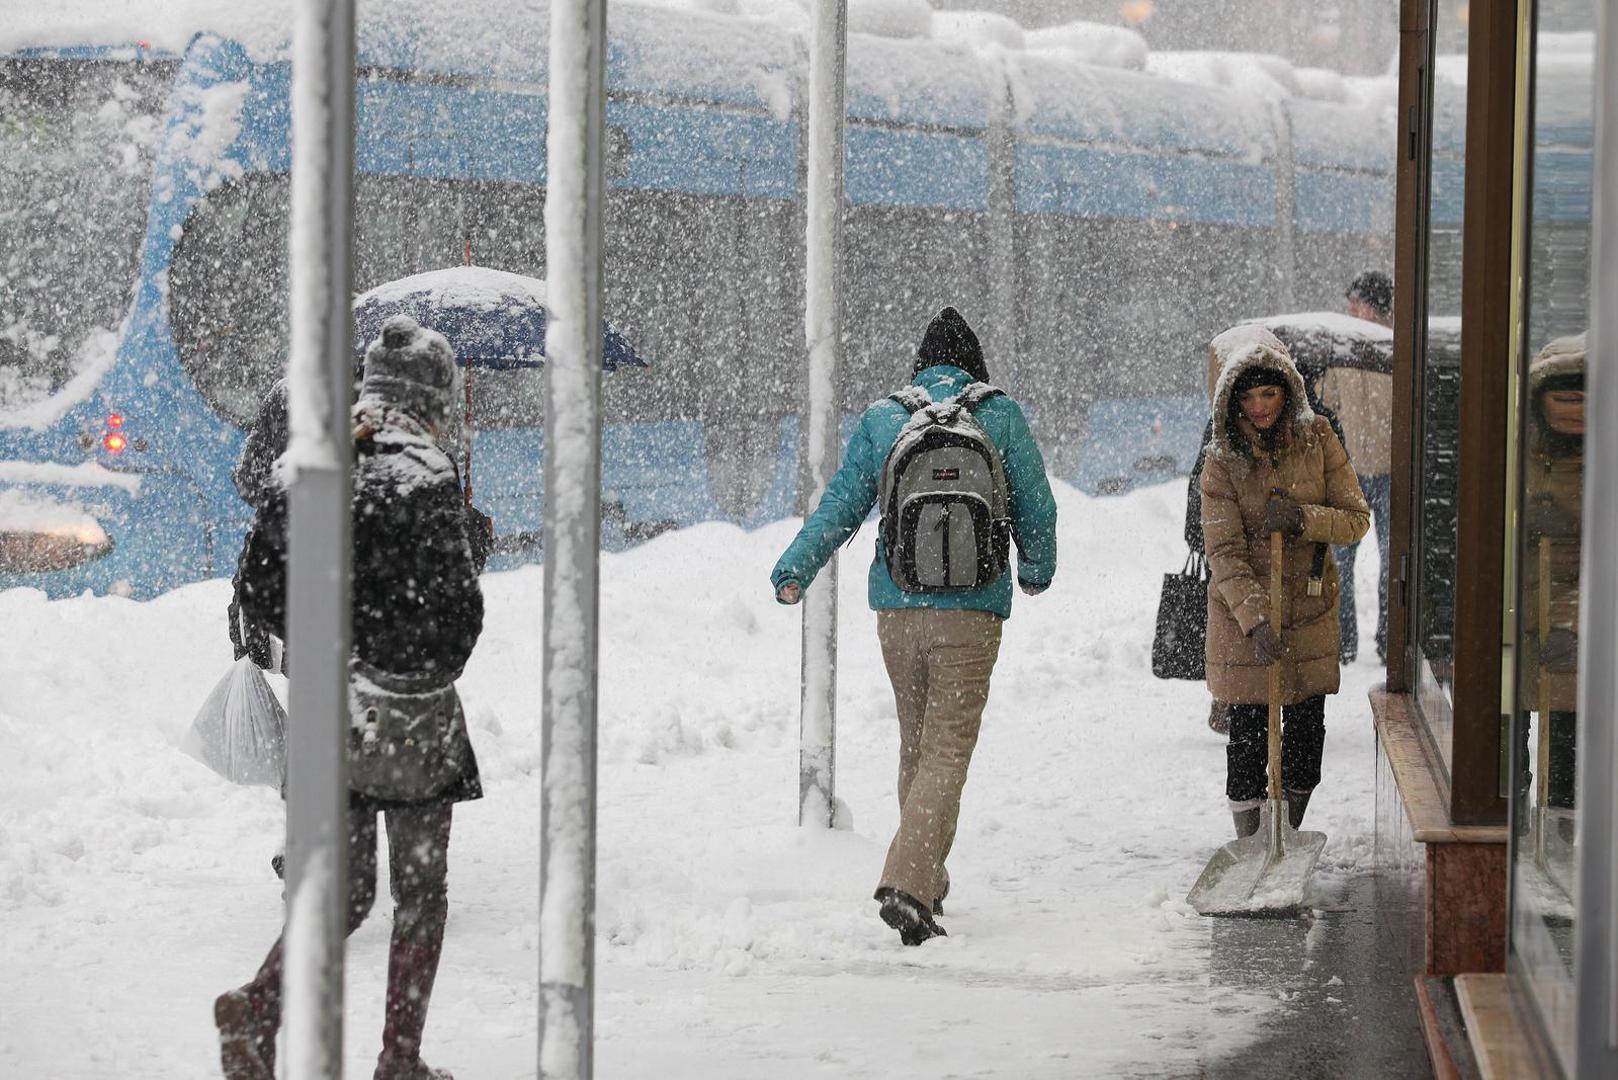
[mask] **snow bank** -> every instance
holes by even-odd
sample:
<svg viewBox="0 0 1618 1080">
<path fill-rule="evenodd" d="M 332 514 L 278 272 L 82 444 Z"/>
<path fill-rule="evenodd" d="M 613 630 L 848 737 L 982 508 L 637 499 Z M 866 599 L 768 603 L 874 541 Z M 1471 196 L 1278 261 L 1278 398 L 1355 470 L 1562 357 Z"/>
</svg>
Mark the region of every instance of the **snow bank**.
<svg viewBox="0 0 1618 1080">
<path fill-rule="evenodd" d="M 1005 637 L 955 843 L 946 938 L 907 950 L 878 919 L 870 897 L 896 817 L 894 710 L 863 588 L 875 530 L 864 529 L 844 556 L 839 673 L 838 792 L 854 811 L 851 832 L 796 829 L 799 618 L 771 599 L 767 571 L 798 525 L 784 521 L 754 532 L 707 523 L 601 559 L 597 1051 L 600 1074 L 628 1078 L 971 1075 L 1020 1077 L 1201 1075 L 1203 1063 L 1262 1034 L 1280 1004 L 1237 987 L 1215 1000 L 1209 974 L 1223 945 L 1181 899 L 1230 826 L 1223 796 L 1224 742 L 1206 730 L 1206 689 L 1149 678 L 1153 617 L 1162 573 L 1181 566 L 1184 483 L 1094 500 L 1058 484 L 1062 570 L 1046 595 L 1018 598 Z M 268 868 L 283 822 L 273 791 L 230 786 L 177 748 L 195 710 L 232 660 L 224 626 L 229 582 L 211 580 L 144 602 L 89 596 L 48 603 L 37 590 L 0 590 L 0 791 L 0 903 L 8 978 L 0 982 L 0 1072 L 14 1076 L 202 1076 L 218 1061 L 208 1002 L 251 975 L 281 924 L 280 887 Z M 425 1046 L 427 1060 L 475 1076 L 531 1076 L 536 1058 L 540 567 L 485 576 L 486 630 L 460 685 L 488 797 L 456 808 L 449 932 Z M 1370 664 L 1350 667 L 1327 712 L 1331 738 L 1310 821 L 1331 837 L 1317 875 L 1326 886 L 1370 864 L 1375 744 L 1364 695 L 1380 673 Z M 386 884 L 374 915 L 348 943 L 348 1073 L 366 1075 L 380 1034 L 388 931 Z M 1359 574 L 1361 610 L 1375 610 L 1375 574 Z"/>
<path fill-rule="evenodd" d="M 847 28 L 850 33 L 860 33 L 899 39 L 925 39 L 932 36 L 934 14 L 929 0 L 847 0 Z"/>
<path fill-rule="evenodd" d="M 1270 100 L 1301 96 L 1303 91 L 1295 70 L 1290 63 L 1280 57 L 1266 54 L 1211 51 L 1153 51 L 1147 59 L 1146 70 L 1154 74 L 1181 81 L 1229 88 Z"/>
<path fill-rule="evenodd" d="M 1011 18 L 997 12 L 981 11 L 941 11 L 935 13 L 933 19 L 933 35 L 940 39 L 962 42 L 978 48 L 993 46 L 1014 50 L 1024 49 L 1026 42 L 1026 35 L 1021 25 Z"/>
<path fill-rule="evenodd" d="M 1148 47 L 1145 38 L 1138 32 L 1130 28 L 1083 21 L 1077 21 L 1057 26 L 1026 31 L 1027 48 L 1064 52 L 1083 62 L 1100 66 L 1140 71 L 1147 69 Z"/>
</svg>

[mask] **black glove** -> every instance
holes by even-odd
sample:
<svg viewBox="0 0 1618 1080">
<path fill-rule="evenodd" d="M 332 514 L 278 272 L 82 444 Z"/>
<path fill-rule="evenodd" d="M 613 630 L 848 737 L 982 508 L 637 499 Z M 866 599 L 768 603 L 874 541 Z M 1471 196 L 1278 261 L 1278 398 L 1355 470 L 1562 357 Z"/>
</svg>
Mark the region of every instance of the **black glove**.
<svg viewBox="0 0 1618 1080">
<path fill-rule="evenodd" d="M 1304 527 L 1304 516 L 1302 508 L 1296 501 L 1283 494 L 1273 494 L 1265 508 L 1264 525 L 1264 532 L 1280 532 L 1289 537 L 1297 537 L 1302 535 Z"/>
<path fill-rule="evenodd" d="M 1289 650 L 1282 642 L 1280 637 L 1268 623 L 1262 623 L 1251 633 L 1255 656 L 1261 665 L 1268 666 L 1278 662 L 1289 654 Z"/>
<path fill-rule="evenodd" d="M 1574 631 L 1563 628 L 1553 628 L 1545 635 L 1540 646 L 1540 663 L 1542 668 L 1549 672 L 1560 674 L 1567 674 L 1576 671 L 1578 651 L 1578 637 Z"/>
<path fill-rule="evenodd" d="M 1029 582 L 1018 577 L 1018 585 L 1022 592 L 1029 596 L 1035 596 L 1040 594 L 1049 588 L 1049 583 L 1043 584 L 1037 584 Z"/>
<path fill-rule="evenodd" d="M 464 531 L 476 569 L 480 574 L 486 564 L 493 547 L 494 525 L 492 518 L 475 507 L 467 505 Z"/>
</svg>

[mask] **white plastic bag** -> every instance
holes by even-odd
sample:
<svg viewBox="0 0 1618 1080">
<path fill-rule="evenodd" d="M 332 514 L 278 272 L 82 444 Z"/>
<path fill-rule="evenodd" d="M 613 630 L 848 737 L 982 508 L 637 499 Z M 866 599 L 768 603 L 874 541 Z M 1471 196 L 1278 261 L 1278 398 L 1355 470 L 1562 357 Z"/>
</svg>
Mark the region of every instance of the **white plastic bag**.
<svg viewBox="0 0 1618 1080">
<path fill-rule="evenodd" d="M 209 694 L 179 747 L 226 779 L 236 784 L 281 787 L 285 775 L 285 713 L 261 671 L 245 656 L 236 662 Z"/>
</svg>

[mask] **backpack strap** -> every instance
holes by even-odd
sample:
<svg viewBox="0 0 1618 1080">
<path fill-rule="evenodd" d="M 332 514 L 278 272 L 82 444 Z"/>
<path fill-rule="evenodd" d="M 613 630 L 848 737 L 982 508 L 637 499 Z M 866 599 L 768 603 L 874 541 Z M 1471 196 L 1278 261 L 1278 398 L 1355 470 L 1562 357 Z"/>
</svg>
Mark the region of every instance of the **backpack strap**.
<svg viewBox="0 0 1618 1080">
<path fill-rule="evenodd" d="M 913 385 L 908 385 L 889 395 L 889 399 L 902 405 L 909 413 L 913 414 L 933 404 L 931 396 L 921 387 Z"/>
<path fill-rule="evenodd" d="M 1000 389 L 990 384 L 982 382 L 972 382 L 954 399 L 970 414 L 974 413 L 983 402 L 995 396 L 1003 396 L 1004 392 Z"/>
</svg>

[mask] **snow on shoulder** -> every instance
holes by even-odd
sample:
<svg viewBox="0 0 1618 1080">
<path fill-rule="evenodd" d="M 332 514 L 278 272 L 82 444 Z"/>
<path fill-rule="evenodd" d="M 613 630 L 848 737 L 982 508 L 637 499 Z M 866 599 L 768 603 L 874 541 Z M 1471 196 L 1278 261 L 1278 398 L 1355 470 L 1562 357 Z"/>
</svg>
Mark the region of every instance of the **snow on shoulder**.
<svg viewBox="0 0 1618 1080">
<path fill-rule="evenodd" d="M 1391 328 L 1339 312 L 1319 311 L 1268 316 L 1253 320 L 1248 325 L 1256 325 L 1271 329 L 1284 327 L 1299 333 L 1315 333 L 1343 337 L 1356 337 L 1379 341 L 1392 341 L 1393 333 Z"/>
</svg>

